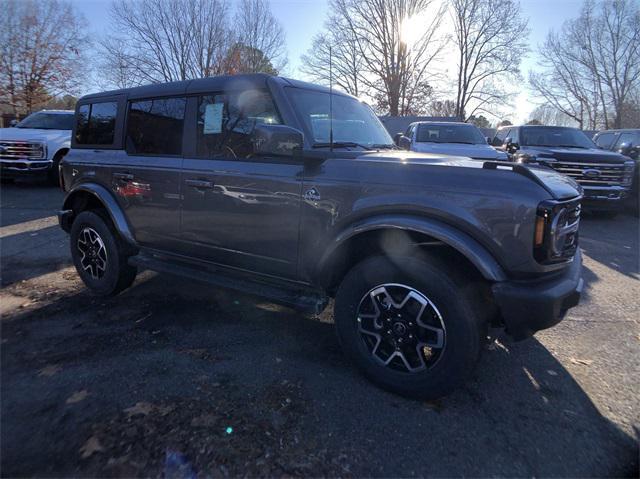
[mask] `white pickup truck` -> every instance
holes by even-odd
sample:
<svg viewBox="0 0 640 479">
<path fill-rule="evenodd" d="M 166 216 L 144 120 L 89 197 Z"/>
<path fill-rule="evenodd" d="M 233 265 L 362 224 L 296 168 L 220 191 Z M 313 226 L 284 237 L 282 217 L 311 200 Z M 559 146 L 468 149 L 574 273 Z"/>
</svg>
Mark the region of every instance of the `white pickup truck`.
<svg viewBox="0 0 640 479">
<path fill-rule="evenodd" d="M 30 115 L 13 127 L 0 129 L 0 175 L 3 179 L 7 178 L 30 177 L 36 176 L 47 177 L 52 183 L 57 184 L 58 180 L 58 165 L 60 160 L 69 150 L 74 117 L 74 111 L 64 110 L 42 110 Z"/>
</svg>

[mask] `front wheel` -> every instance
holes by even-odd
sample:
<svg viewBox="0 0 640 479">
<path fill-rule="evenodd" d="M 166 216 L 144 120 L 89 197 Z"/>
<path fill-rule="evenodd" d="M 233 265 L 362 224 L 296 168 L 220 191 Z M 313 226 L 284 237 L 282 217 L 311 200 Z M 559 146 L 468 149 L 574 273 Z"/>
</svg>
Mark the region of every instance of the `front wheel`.
<svg viewBox="0 0 640 479">
<path fill-rule="evenodd" d="M 87 287 L 95 294 L 102 296 L 109 296 L 117 294 L 131 285 L 135 279 L 137 272 L 136 268 L 131 266 L 127 262 L 127 257 L 119 239 L 106 215 L 91 211 L 86 211 L 79 214 L 73 222 L 70 233 L 70 244 L 73 261 L 79 275 Z"/>
<path fill-rule="evenodd" d="M 335 308 L 335 321 L 339 340 L 345 352 L 371 381 L 388 390 L 409 397 L 431 400 L 447 395 L 466 379 L 477 363 L 486 331 L 486 324 L 480 319 L 483 315 L 474 307 L 473 296 L 468 284 L 452 279 L 455 275 L 436 259 L 424 261 L 411 258 L 392 258 L 380 256 L 367 259 L 358 264 L 347 274 L 336 295 Z"/>
</svg>

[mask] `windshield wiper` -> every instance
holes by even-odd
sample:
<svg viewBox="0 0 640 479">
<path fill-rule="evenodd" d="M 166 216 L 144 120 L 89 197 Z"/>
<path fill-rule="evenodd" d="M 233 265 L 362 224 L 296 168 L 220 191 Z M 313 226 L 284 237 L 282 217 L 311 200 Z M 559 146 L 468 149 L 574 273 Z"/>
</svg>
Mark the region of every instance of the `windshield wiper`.
<svg viewBox="0 0 640 479">
<path fill-rule="evenodd" d="M 315 143 L 311 146 L 314 148 L 320 148 L 335 147 L 339 148 L 344 147 L 360 147 L 366 150 L 370 150 L 373 149 L 369 146 L 365 145 L 355 142 L 347 142 L 339 141 L 337 142 L 335 141 L 331 143 L 329 142 L 323 142 Z"/>
<path fill-rule="evenodd" d="M 557 145 L 557 147 L 572 148 L 589 149 L 586 147 L 577 145 L 573 145 L 561 144 L 562 145 Z"/>
</svg>

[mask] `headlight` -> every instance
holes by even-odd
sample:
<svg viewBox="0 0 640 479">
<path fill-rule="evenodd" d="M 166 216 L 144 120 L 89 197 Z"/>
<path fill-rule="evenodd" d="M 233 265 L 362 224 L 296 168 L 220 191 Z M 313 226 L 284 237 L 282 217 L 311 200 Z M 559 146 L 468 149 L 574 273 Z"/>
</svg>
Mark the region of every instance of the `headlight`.
<svg viewBox="0 0 640 479">
<path fill-rule="evenodd" d="M 623 187 L 624 186 L 631 186 L 631 185 L 633 181 L 633 176 L 635 165 L 633 161 L 629 161 L 625 162 L 624 174 L 622 182 Z"/>
<path fill-rule="evenodd" d="M 570 260 L 576 252 L 578 244 L 578 234 L 581 206 L 577 199 L 569 202 L 546 201 L 540 204 L 537 212 L 534 236 L 534 256 L 539 263 L 546 264 L 564 262 Z"/>
<path fill-rule="evenodd" d="M 31 153 L 30 157 L 36 159 L 41 159 L 39 158 L 46 159 L 47 157 L 47 145 L 46 141 L 38 140 L 28 140 L 28 142 L 31 146 Z"/>
</svg>

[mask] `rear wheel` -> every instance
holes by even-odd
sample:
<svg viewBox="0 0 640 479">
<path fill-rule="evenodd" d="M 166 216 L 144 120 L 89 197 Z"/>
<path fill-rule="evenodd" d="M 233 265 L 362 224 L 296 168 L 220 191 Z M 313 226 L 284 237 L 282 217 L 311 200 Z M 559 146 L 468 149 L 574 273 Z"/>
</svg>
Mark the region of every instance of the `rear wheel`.
<svg viewBox="0 0 640 479">
<path fill-rule="evenodd" d="M 104 214 L 92 211 L 86 211 L 79 214 L 73 222 L 70 233 L 70 244 L 72 257 L 77 271 L 86 286 L 94 293 L 101 296 L 108 296 L 117 294 L 131 285 L 135 279 L 137 272 L 136 268 L 131 266 L 127 262 L 128 257 L 119 237 L 114 230 L 109 219 Z"/>
<path fill-rule="evenodd" d="M 357 265 L 347 274 L 336 295 L 335 320 L 340 343 L 347 354 L 371 381 L 388 390 L 409 397 L 433 400 L 448 394 L 468 377 L 478 360 L 487 328 L 474 304 L 472 291 L 464 283 L 453 279 L 446 266 L 435 259 L 426 261 L 409 258 L 390 258 L 381 256 L 367 259 Z"/>
</svg>

